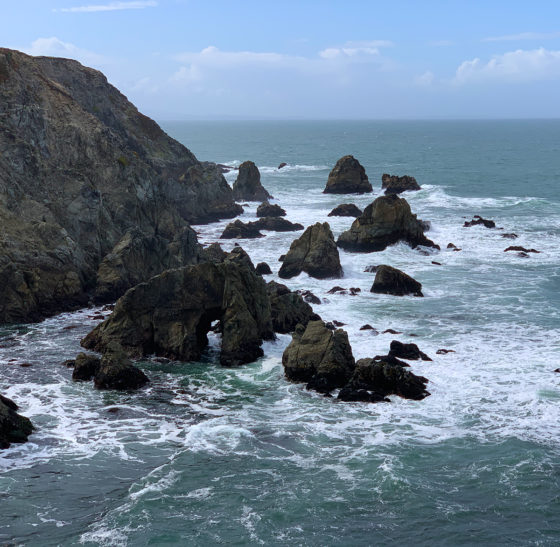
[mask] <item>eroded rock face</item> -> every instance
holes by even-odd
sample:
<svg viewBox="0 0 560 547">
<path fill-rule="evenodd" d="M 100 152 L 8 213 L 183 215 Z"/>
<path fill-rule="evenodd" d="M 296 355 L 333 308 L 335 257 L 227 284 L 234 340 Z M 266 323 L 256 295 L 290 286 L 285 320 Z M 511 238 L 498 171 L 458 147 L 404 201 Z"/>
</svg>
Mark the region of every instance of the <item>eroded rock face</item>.
<svg viewBox="0 0 560 547">
<path fill-rule="evenodd" d="M 236 180 L 233 185 L 233 195 L 236 200 L 261 201 L 265 201 L 272 197 L 261 184 L 261 180 L 260 173 L 256 165 L 251 161 L 246 161 L 239 166 L 239 172 Z"/>
<path fill-rule="evenodd" d="M 243 258 L 242 253 L 238 251 L 237 255 L 218 264 L 206 263 L 167 271 L 134 287 L 118 300 L 113 313 L 82 340 L 84 348 L 104 352 L 112 341 L 119 342 L 129 357 L 139 357 L 150 354 L 186 361 L 198 360 L 208 343 L 207 334 L 213 321 L 220 320 L 222 328 L 222 344 L 220 362 L 229 367 L 253 361 L 263 355 L 261 341 L 273 338 L 270 304 L 264 281 Z"/>
<path fill-rule="evenodd" d="M 374 293 L 402 296 L 410 294 L 417 296 L 422 297 L 422 285 L 410 276 L 400 270 L 387 265 L 381 265 L 377 267 L 376 274 L 371 290 Z"/>
<path fill-rule="evenodd" d="M 352 217 L 356 218 L 362 215 L 362 211 L 354 204 L 341 204 L 334 208 L 327 216 L 341 216 Z"/>
<path fill-rule="evenodd" d="M 326 393 L 343 386 L 348 382 L 354 370 L 355 362 L 349 342 L 347 333 L 343 329 L 329 330 L 323 321 L 310 321 L 305 329 L 302 324 L 297 326 L 291 342 L 284 352 L 282 361 L 287 379 L 297 382 L 306 382 L 308 389 L 312 389 Z"/>
<path fill-rule="evenodd" d="M 315 313 L 310 305 L 306 302 L 300 294 L 290 291 L 288 287 L 271 280 L 267 285 L 267 291 L 270 299 L 271 313 L 274 332 L 285 333 L 293 332 L 298 324 L 305 326 L 311 321 L 320 320 L 320 317 Z"/>
<path fill-rule="evenodd" d="M 293 241 L 284 259 L 278 275 L 282 278 L 289 278 L 299 275 L 302 271 L 307 273 L 311 276 L 320 279 L 342 277 L 343 273 L 337 248 L 328 223 L 316 223 L 305 230 L 301 237 Z"/>
<path fill-rule="evenodd" d="M 359 252 L 366 252 L 381 251 L 390 245 L 403 241 L 414 247 L 421 245 L 438 248 L 436 244 L 425 236 L 422 224 L 412 212 L 408 203 L 404 198 L 400 198 L 396 195 L 380 196 L 366 207 L 362 215 L 355 220 L 349 230 L 342 233 L 337 241 L 337 245 L 347 250 Z"/>
<path fill-rule="evenodd" d="M 27 441 L 29 436 L 33 430 L 33 425 L 29 419 L 17 413 L 18 407 L 16 403 L 7 397 L 0 395 L 0 449 L 8 449 L 11 443 L 22 443 Z"/>
<path fill-rule="evenodd" d="M 383 174 L 382 177 L 382 186 L 385 190 L 385 194 L 398 194 L 407 191 L 416 191 L 421 189 L 415 178 L 407 175 L 400 177 L 395 175 Z"/>
<path fill-rule="evenodd" d="M 243 210 L 234 201 L 231 189 L 215 164 L 199 162 L 187 148 L 165 134 L 155 122 L 143 115 L 99 72 L 68 59 L 30 56 L 0 47 L 0 151 L 0 219 L 3 235 L 0 245 L 0 323 L 38 320 L 47 315 L 86 304 L 95 286 L 98 266 L 130 230 L 136 228 L 148 237 L 157 236 L 169 244 L 190 223 L 198 223 L 236 216 Z"/>
<path fill-rule="evenodd" d="M 276 204 L 271 204 L 268 202 L 262 202 L 258 207 L 256 213 L 256 217 L 281 217 L 286 216 L 286 212 L 280 205 Z"/>
<path fill-rule="evenodd" d="M 356 193 L 360 194 L 372 191 L 372 187 L 369 181 L 364 168 L 353 156 L 348 155 L 339 159 L 329 175 L 326 186 L 323 193 L 343 194 L 350 193 Z"/>
</svg>

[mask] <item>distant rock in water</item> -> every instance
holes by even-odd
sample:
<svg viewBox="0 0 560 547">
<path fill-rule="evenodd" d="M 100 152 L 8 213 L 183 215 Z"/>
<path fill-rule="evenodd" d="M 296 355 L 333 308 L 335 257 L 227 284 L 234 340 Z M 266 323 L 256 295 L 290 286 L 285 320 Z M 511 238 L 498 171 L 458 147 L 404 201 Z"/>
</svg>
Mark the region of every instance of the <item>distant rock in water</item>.
<svg viewBox="0 0 560 547">
<path fill-rule="evenodd" d="M 406 344 L 401 342 L 397 340 L 393 340 L 390 345 L 390 349 L 389 356 L 393 356 L 399 358 L 412 360 L 416 360 L 420 359 L 424 361 L 433 361 L 430 357 L 421 351 L 419 349 L 417 345 L 413 343 Z"/>
<path fill-rule="evenodd" d="M 281 163 L 280 163 L 277 169 L 279 170 L 287 166 L 287 163 L 283 162 Z"/>
<path fill-rule="evenodd" d="M 539 253 L 541 252 L 533 248 L 528 249 L 522 246 L 510 246 L 503 251 L 505 252 L 512 251 L 516 251 L 526 253 Z"/>
<path fill-rule="evenodd" d="M 514 239 L 518 238 L 518 235 L 514 233 L 504 233 L 499 235 L 501 235 L 501 237 L 508 239 Z"/>
<path fill-rule="evenodd" d="M 412 294 L 412 295 L 422 297 L 422 285 L 410 276 L 400 270 L 387 265 L 380 265 L 377 269 L 371 292 L 401 296 Z"/>
<path fill-rule="evenodd" d="M 271 204 L 268 202 L 262 202 L 258 207 L 256 213 L 256 217 L 281 217 L 286 216 L 286 212 L 280 205 L 276 204 Z"/>
<path fill-rule="evenodd" d="M 17 413 L 18 407 L 16 403 L 10 399 L 0 394 L 0 449 L 4 449 L 9 448 L 11 443 L 21 443 L 26 442 L 33 431 L 33 425 L 29 419 Z"/>
<path fill-rule="evenodd" d="M 353 217 L 355 218 L 361 215 L 362 211 L 354 204 L 341 204 L 334 208 L 327 216 L 334 216 Z"/>
<path fill-rule="evenodd" d="M 254 222 L 244 223 L 238 219 L 233 222 L 228 224 L 220 237 L 222 239 L 245 238 L 255 238 L 264 237 L 260 230 L 284 232 L 302 230 L 304 227 L 300 224 L 291 222 L 286 219 L 279 217 L 263 217 Z"/>
<path fill-rule="evenodd" d="M 316 223 L 305 230 L 301 237 L 293 241 L 284 259 L 278 275 L 282 278 L 289 278 L 299 275 L 302 271 L 313 277 L 320 279 L 342 277 L 343 273 L 337 248 L 328 223 Z"/>
<path fill-rule="evenodd" d="M 493 220 L 485 219 L 478 215 L 474 215 L 473 219 L 471 221 L 467 221 L 464 223 L 464 227 L 469 227 L 477 225 L 482 225 L 487 228 L 495 228 L 495 223 Z"/>
<path fill-rule="evenodd" d="M 304 226 L 298 223 L 293 223 L 284 218 L 278 217 L 263 217 L 258 220 L 251 223 L 250 224 L 260 230 L 283 232 L 303 230 Z"/>
<path fill-rule="evenodd" d="M 382 174 L 382 188 L 385 189 L 385 194 L 398 194 L 407 191 L 416 191 L 421 189 L 415 178 L 407 175 L 401 177 L 387 174 Z"/>
<path fill-rule="evenodd" d="M 337 245 L 349 251 L 365 252 L 382 251 L 388 246 L 401 241 L 405 242 L 414 247 L 421 245 L 440 249 L 434 242 L 425 237 L 422 224 L 412 212 L 406 200 L 395 195 L 380 196 L 364 209 L 363 214 L 354 221 L 350 229 L 342 233 L 337 240 Z"/>
<path fill-rule="evenodd" d="M 234 198 L 238 201 L 242 200 L 255 201 L 266 201 L 272 197 L 261 184 L 261 178 L 260 173 L 256 165 L 251 161 L 246 161 L 239 166 L 239 172 L 236 180 L 233 185 L 233 192 Z"/>
<path fill-rule="evenodd" d="M 353 156 L 348 155 L 339 159 L 334 167 L 329 174 L 326 186 L 323 193 L 341 194 L 352 193 L 362 194 L 372 191 L 372 187 L 369 181 L 364 168 Z"/>
<path fill-rule="evenodd" d="M 259 228 L 253 224 L 255 223 L 244 223 L 238 219 L 233 222 L 229 223 L 221 234 L 220 239 L 228 239 L 251 238 L 257 238 L 264 237 L 264 235 L 260 233 Z"/>
<path fill-rule="evenodd" d="M 95 290 L 98 266 L 130 230 L 137 229 L 148 238 L 156 237 L 158 250 L 168 249 L 175 237 L 191 223 L 201 223 L 237 216 L 243 209 L 234 202 L 232 190 L 215 164 L 198 161 L 188 149 L 164 133 L 154 121 L 143 115 L 99 72 L 70 59 L 31 56 L 0 47 L 0 222 L 3 236 L 0 245 L 0 323 L 35 321 L 54 313 L 85 305 Z M 126 287 L 127 282 L 120 277 L 110 291 Z M 146 278 L 152 273 L 136 271 L 133 276 Z M 157 259 L 146 263 L 147 268 L 155 268 Z"/>
</svg>

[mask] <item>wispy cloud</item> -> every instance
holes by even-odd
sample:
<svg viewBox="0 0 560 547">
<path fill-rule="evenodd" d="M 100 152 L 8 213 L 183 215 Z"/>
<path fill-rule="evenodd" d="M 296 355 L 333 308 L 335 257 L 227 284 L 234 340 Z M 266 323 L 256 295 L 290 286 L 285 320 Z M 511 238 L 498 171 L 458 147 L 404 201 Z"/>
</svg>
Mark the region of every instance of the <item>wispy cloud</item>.
<svg viewBox="0 0 560 547">
<path fill-rule="evenodd" d="M 556 38 L 560 37 L 560 32 L 548 33 L 526 32 L 522 32 L 522 33 L 507 35 L 492 37 L 488 37 L 481 40 L 483 42 L 491 42 L 510 41 L 533 40 L 544 40 Z"/>
<path fill-rule="evenodd" d="M 82 12 L 93 12 L 116 11 L 121 10 L 142 9 L 150 7 L 155 7 L 159 4 L 153 0 L 141 0 L 139 1 L 123 1 L 111 2 L 106 4 L 92 5 L 65 8 L 55 9 L 52 11 L 69 12 L 75 13 Z"/>
<path fill-rule="evenodd" d="M 32 42 L 31 46 L 21 49 L 27 54 L 35 56 L 49 56 L 69 58 L 77 60 L 86 65 L 98 67 L 107 63 L 108 59 L 98 54 L 78 47 L 71 43 L 63 41 L 56 37 L 40 38 Z"/>
<path fill-rule="evenodd" d="M 422 74 L 414 78 L 414 83 L 419 86 L 425 87 L 429 87 L 434 81 L 435 77 L 434 73 L 428 70 L 429 71 L 426 71 Z"/>
</svg>

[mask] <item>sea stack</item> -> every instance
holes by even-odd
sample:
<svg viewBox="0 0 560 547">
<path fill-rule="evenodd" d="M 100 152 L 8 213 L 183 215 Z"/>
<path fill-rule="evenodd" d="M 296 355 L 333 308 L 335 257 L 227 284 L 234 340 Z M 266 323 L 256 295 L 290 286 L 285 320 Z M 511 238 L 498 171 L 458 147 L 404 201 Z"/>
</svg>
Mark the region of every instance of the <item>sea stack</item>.
<svg viewBox="0 0 560 547">
<path fill-rule="evenodd" d="M 258 169 L 254 162 L 250 161 L 246 161 L 239 166 L 239 170 L 237 178 L 233 185 L 233 192 L 234 198 L 238 201 L 244 200 L 253 201 L 265 201 L 272 198 L 272 197 L 261 184 L 261 177 Z"/>
<path fill-rule="evenodd" d="M 354 193 L 358 194 L 367 193 L 372 191 L 372 186 L 368 179 L 367 175 L 363 166 L 350 154 L 339 159 L 329 175 L 326 186 L 323 193 L 341 194 Z"/>
</svg>

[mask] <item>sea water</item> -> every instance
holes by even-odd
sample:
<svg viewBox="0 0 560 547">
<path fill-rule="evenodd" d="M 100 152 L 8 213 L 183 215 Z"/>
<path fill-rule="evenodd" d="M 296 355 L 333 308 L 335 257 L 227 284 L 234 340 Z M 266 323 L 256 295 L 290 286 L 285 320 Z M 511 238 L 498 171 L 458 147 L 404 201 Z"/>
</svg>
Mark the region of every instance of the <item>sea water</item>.
<svg viewBox="0 0 560 547">
<path fill-rule="evenodd" d="M 264 344 L 264 358 L 237 369 L 219 367 L 219 339 L 214 335 L 201 363 L 143 361 L 139 363 L 151 380 L 148 388 L 132 393 L 94 390 L 90 383 L 72 383 L 70 370 L 60 364 L 80 351 L 79 341 L 97 322 L 97 308 L 58 315 L 40 323 L 0 328 L 0 392 L 15 400 L 38 428 L 27 443 L 0 452 L 0 543 L 31 545 L 379 545 L 400 543 L 419 545 L 557 545 L 560 541 L 560 375 L 553 371 L 560 366 L 560 121 L 325 122 L 262 122 L 167 122 L 163 129 L 189 147 L 200 159 L 236 166 L 248 159 L 258 164 L 264 186 L 287 212 L 287 219 L 306 225 L 328 221 L 336 238 L 354 219 L 327 215 L 339 203 L 354 203 L 362 209 L 381 193 L 381 173 L 414 175 L 423 189 L 403 194 L 419 218 L 432 222 L 428 234 L 443 250 L 425 255 L 401 243 L 375 254 L 340 252 L 344 278 L 318 281 L 304 274 L 283 282 L 293 289 L 310 289 L 323 303 L 314 307 L 324 320 L 344 322 L 356 359 L 387 353 L 392 339 L 417 343 L 434 361 L 411 361 L 411 371 L 429 378 L 430 397 L 418 402 L 393 397 L 386 404 L 340 403 L 285 380 L 280 360 L 290 334 Z M 327 176 L 338 158 L 351 153 L 363 164 L 374 188 L 373 194 L 340 196 L 323 194 Z M 425 298 L 378 295 L 369 292 L 375 274 L 363 272 L 367 266 L 389 263 L 421 281 Z M 277 281 L 278 259 L 301 232 L 266 232 L 263 239 L 238 241 L 255 262 L 267 261 Z M 216 242 L 228 221 L 195 227 L 202 243 Z M 475 214 L 495 220 L 497 228 L 462 227 Z M 526 258 L 503 250 L 513 244 L 541 251 Z M 327 293 L 334 285 L 361 288 L 357 296 Z M 257 203 L 248 203 L 240 220 L 254 220 Z M 359 330 L 367 322 L 379 333 Z M 450 241 L 463 250 L 456 252 L 446 248 Z M 221 240 L 226 251 L 235 241 Z M 500 237 L 514 231 L 515 241 Z M 225 176 L 233 184 L 236 171 Z M 402 334 L 381 334 L 391 328 Z M 442 347 L 455 352 L 437 354 Z"/>
</svg>

